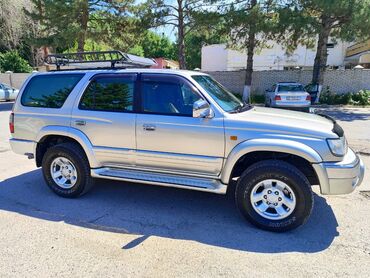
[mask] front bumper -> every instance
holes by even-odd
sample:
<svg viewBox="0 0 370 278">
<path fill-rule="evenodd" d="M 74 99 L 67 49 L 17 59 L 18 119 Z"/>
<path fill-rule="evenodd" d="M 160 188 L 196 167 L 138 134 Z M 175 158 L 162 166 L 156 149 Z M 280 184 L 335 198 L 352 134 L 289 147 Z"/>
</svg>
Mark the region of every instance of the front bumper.
<svg viewBox="0 0 370 278">
<path fill-rule="evenodd" d="M 342 161 L 338 162 L 326 162 L 315 164 L 313 164 L 314 170 L 315 169 L 319 179 L 322 194 L 331 195 L 347 194 L 352 192 L 356 187 L 360 185 L 364 177 L 365 167 L 361 159 L 353 150 L 349 148 L 347 153 L 344 157 Z"/>
<path fill-rule="evenodd" d="M 34 141 L 19 139 L 11 138 L 9 141 L 12 151 L 18 154 L 25 155 L 30 156 L 28 157 L 33 157 L 34 155 L 36 143 Z"/>
</svg>

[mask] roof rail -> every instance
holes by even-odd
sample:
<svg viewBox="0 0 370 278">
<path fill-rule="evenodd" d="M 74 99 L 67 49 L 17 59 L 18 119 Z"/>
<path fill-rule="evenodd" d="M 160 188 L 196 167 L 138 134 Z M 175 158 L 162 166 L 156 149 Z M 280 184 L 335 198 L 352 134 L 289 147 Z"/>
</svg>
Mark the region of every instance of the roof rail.
<svg viewBox="0 0 370 278">
<path fill-rule="evenodd" d="M 138 56 L 121 52 L 117 50 L 113 50 L 109 51 L 94 51 L 84 52 L 70 53 L 50 54 L 45 57 L 44 62 L 47 65 L 52 65 L 56 66 L 56 70 L 61 70 L 61 66 L 69 66 L 73 65 L 79 68 L 85 69 L 110 68 L 108 69 L 117 68 L 146 68 L 158 64 L 152 59 Z"/>
</svg>

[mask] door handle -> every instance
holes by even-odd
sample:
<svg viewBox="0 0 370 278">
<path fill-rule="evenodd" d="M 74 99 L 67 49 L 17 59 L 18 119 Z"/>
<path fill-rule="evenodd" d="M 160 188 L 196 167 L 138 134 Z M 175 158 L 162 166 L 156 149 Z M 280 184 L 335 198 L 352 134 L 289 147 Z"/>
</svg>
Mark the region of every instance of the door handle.
<svg viewBox="0 0 370 278">
<path fill-rule="evenodd" d="M 76 119 L 75 124 L 79 126 L 83 126 L 86 125 L 86 121 L 82 120 L 77 120 Z"/>
<path fill-rule="evenodd" d="M 151 124 L 144 124 L 143 127 L 144 130 L 148 131 L 152 131 L 156 130 L 156 126 Z"/>
</svg>

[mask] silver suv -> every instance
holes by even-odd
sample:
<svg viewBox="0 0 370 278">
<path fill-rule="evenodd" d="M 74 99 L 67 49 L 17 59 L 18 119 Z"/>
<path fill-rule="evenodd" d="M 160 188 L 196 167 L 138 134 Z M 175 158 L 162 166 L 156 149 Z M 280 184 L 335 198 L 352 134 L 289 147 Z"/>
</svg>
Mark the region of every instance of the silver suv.
<svg viewBox="0 0 370 278">
<path fill-rule="evenodd" d="M 306 222 L 312 210 L 313 204 L 312 185 L 319 185 L 322 194 L 346 194 L 352 192 L 362 181 L 364 174 L 364 166 L 360 158 L 348 147 L 341 127 L 333 119 L 312 114 L 251 106 L 244 104 L 208 75 L 198 72 L 148 69 L 58 71 L 33 74 L 24 84 L 15 103 L 10 117 L 11 145 L 14 152 L 34 158 L 38 167 L 42 166 L 43 173 L 47 186 L 59 196 L 71 198 L 81 196 L 91 188 L 95 178 L 135 182 L 224 194 L 228 191 L 235 195 L 236 205 L 245 218 L 262 229 L 280 232 L 295 228 Z"/>
</svg>

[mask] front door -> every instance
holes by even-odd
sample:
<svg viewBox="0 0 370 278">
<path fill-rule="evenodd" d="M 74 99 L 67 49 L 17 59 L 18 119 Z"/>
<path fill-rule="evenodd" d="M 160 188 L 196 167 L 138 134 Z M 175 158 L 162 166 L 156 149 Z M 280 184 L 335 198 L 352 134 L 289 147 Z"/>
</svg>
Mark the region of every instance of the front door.
<svg viewBox="0 0 370 278">
<path fill-rule="evenodd" d="M 217 117 L 210 119 L 192 117 L 193 103 L 202 97 L 194 86 L 184 78 L 176 75 L 152 74 L 142 74 L 140 83 L 141 109 L 137 117 L 136 127 L 137 149 L 136 166 L 143 168 L 159 171 L 195 174 L 202 176 L 216 176 L 221 172 L 224 154 L 224 133 L 223 118 Z"/>
<path fill-rule="evenodd" d="M 134 165 L 136 144 L 135 139 L 135 125 L 136 115 L 134 112 L 134 94 L 137 74 L 100 74 L 93 77 L 79 101 L 79 104 L 73 109 L 71 126 L 80 130 L 88 137 L 92 144 L 97 160 L 104 166 L 122 167 Z"/>
</svg>

